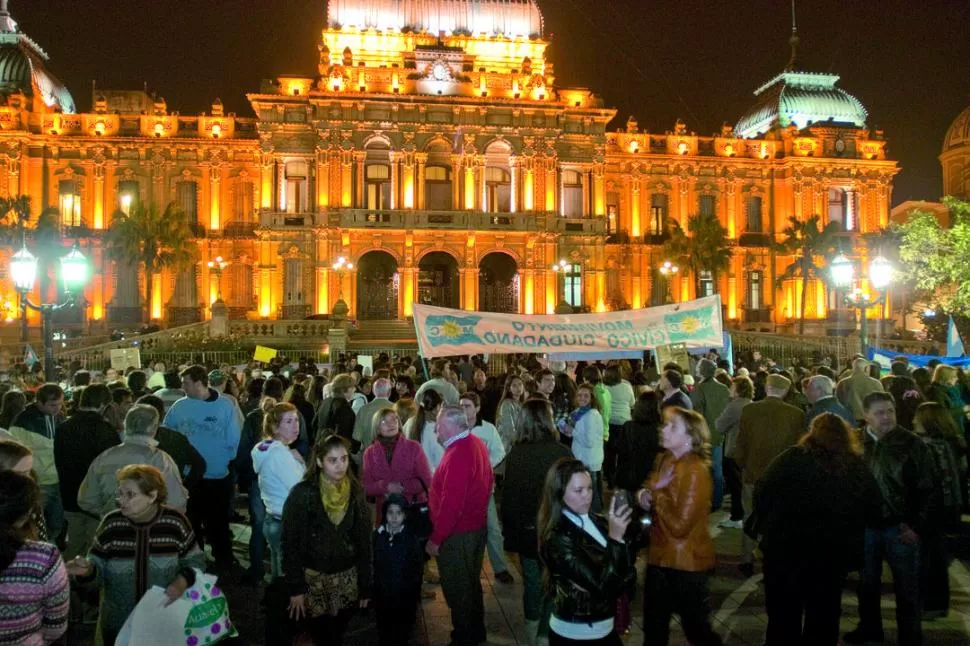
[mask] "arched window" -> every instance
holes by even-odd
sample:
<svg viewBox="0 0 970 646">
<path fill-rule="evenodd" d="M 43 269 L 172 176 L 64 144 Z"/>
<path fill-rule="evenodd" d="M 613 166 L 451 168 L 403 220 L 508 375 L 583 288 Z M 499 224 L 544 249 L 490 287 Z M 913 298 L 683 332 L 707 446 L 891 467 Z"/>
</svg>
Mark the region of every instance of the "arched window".
<svg viewBox="0 0 970 646">
<path fill-rule="evenodd" d="M 61 225 L 65 227 L 78 227 L 82 226 L 81 212 L 81 199 L 79 181 L 71 179 L 69 180 L 61 180 L 58 185 L 59 189 L 59 208 Z"/>
<path fill-rule="evenodd" d="M 566 217 L 583 217 L 584 213 L 584 197 L 582 176 L 580 172 L 573 170 L 564 170 L 562 175 L 563 187 L 563 195 L 562 214 Z"/>
<path fill-rule="evenodd" d="M 302 213 L 306 211 L 307 203 L 307 163 L 301 160 L 285 162 L 285 188 L 284 199 L 285 205 L 284 210 L 288 213 Z"/>
<path fill-rule="evenodd" d="M 487 212 L 510 212 L 511 208 L 511 177 L 509 172 L 503 168 L 493 167 L 486 167 L 485 172 L 487 207 Z"/>
<path fill-rule="evenodd" d="M 425 208 L 429 210 L 438 210 L 443 211 L 452 210 L 453 194 L 451 169 L 445 166 L 427 166 L 425 170 Z"/>
</svg>

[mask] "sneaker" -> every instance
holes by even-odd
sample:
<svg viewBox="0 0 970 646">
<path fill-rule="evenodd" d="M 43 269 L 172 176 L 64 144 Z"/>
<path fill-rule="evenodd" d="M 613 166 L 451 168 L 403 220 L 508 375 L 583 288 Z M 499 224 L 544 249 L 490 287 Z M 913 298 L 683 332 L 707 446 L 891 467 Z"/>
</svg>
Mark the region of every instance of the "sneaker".
<svg viewBox="0 0 970 646">
<path fill-rule="evenodd" d="M 504 584 L 514 584 L 514 579 L 510 572 L 506 570 L 495 574 L 495 579 L 500 582 Z"/>
<path fill-rule="evenodd" d="M 739 529 L 743 528 L 743 520 L 732 520 L 729 518 L 725 518 L 717 523 L 717 527 L 724 529 Z"/>
<path fill-rule="evenodd" d="M 861 627 L 857 627 L 856 629 L 844 635 L 843 640 L 845 644 L 856 644 L 860 645 L 871 644 L 882 644 L 884 640 L 882 633 L 875 633 L 864 631 Z"/>
<path fill-rule="evenodd" d="M 738 567 L 739 570 L 745 578 L 749 578 L 753 576 L 755 571 L 754 563 L 741 563 Z"/>
</svg>

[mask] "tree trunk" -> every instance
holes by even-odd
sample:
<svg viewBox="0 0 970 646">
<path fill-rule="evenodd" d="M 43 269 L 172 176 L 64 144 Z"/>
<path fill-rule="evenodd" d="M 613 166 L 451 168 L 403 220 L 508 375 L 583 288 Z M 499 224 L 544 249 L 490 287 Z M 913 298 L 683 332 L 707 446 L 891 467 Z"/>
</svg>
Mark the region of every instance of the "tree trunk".
<svg viewBox="0 0 970 646">
<path fill-rule="evenodd" d="M 147 261 L 144 263 L 146 272 L 145 281 L 145 313 L 145 325 L 150 325 L 152 320 L 152 306 L 153 284 L 153 276 L 154 272 L 152 267 L 153 263 Z"/>
<path fill-rule="evenodd" d="M 802 278 L 802 283 L 800 313 L 800 319 L 799 334 L 804 335 L 806 308 L 808 276 L 808 265 L 810 258 L 806 248 L 803 253 Z"/>
</svg>

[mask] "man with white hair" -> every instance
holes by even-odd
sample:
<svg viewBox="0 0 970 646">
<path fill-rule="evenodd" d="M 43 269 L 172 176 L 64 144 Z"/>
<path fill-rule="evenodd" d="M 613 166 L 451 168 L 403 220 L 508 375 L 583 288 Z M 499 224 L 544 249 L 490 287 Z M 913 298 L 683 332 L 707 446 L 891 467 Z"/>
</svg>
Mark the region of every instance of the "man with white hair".
<svg viewBox="0 0 970 646">
<path fill-rule="evenodd" d="M 128 411 L 124 420 L 124 437 L 123 442 L 102 452 L 91 464 L 77 494 L 77 501 L 80 508 L 89 513 L 100 517 L 116 508 L 117 472 L 127 465 L 140 464 L 154 466 L 160 470 L 165 480 L 168 491 L 166 504 L 183 512 L 186 510 L 188 494 L 182 483 L 181 475 L 172 457 L 157 447 L 155 437 L 159 424 L 159 414 L 155 408 L 146 404 L 135 404 Z"/>
<path fill-rule="evenodd" d="M 864 358 L 859 357 L 852 361 L 852 371 L 850 375 L 840 380 L 836 388 L 836 396 L 843 405 L 850 410 L 853 417 L 855 426 L 860 427 L 864 424 L 865 416 L 863 401 L 870 394 L 874 392 L 883 392 L 884 389 L 880 381 L 869 376 L 869 370 L 870 362 Z"/>
<path fill-rule="evenodd" d="M 739 425 L 739 429 L 732 457 L 741 469 L 743 482 L 742 497 L 743 507 L 748 516 L 753 510 L 753 493 L 755 486 L 773 460 L 784 451 L 797 443 L 806 430 L 805 413 L 797 407 L 785 403 L 784 399 L 792 385 L 789 379 L 779 374 L 769 374 L 765 384 L 766 399 L 746 405 L 742 410 Z M 742 537 L 740 571 L 749 578 L 754 572 L 753 552 L 756 541 L 743 532 Z"/>
<path fill-rule="evenodd" d="M 488 451 L 484 443 L 472 434 L 464 410 L 456 406 L 444 405 L 437 416 L 435 431 L 439 441 L 445 448 L 444 456 L 434 474 L 429 497 L 429 506 L 433 532 L 426 546 L 428 554 L 437 558 L 443 592 L 452 616 L 451 644 L 478 644 L 486 641 L 482 589 L 480 577 L 486 542 L 487 513 L 494 482 Z"/>
<path fill-rule="evenodd" d="M 829 412 L 837 415 L 846 421 L 852 427 L 856 424 L 851 411 L 842 405 L 834 395 L 835 384 L 830 378 L 824 375 L 816 375 L 807 379 L 803 391 L 811 406 L 806 413 L 806 428 L 810 426 L 813 420 L 822 413 Z"/>
<path fill-rule="evenodd" d="M 374 381 L 372 387 L 374 399 L 361 407 L 356 416 L 352 436 L 354 440 L 360 442 L 360 451 L 353 457 L 360 463 L 364 452 L 374 440 L 374 417 L 382 408 L 393 408 L 394 404 L 389 399 L 393 385 L 389 379 L 382 377 Z"/>
</svg>

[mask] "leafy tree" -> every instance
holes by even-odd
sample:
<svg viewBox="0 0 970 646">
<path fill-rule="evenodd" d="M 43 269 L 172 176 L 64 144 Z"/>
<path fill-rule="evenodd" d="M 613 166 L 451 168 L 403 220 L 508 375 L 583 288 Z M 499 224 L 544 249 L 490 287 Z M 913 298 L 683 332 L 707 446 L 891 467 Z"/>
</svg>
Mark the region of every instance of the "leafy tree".
<svg viewBox="0 0 970 646">
<path fill-rule="evenodd" d="M 778 278 L 779 283 L 789 280 L 800 279 L 802 288 L 800 310 L 799 334 L 804 334 L 805 317 L 808 285 L 810 280 L 825 280 L 825 261 L 832 256 L 836 246 L 836 234 L 839 230 L 838 224 L 830 221 L 825 227 L 820 226 L 821 218 L 816 214 L 803 221 L 794 216 L 790 216 L 788 225 L 782 232 L 785 238 L 773 246 L 777 253 L 796 256 L 795 260 Z"/>
<path fill-rule="evenodd" d="M 702 214 L 689 219 L 686 232 L 675 220 L 670 226 L 669 236 L 663 246 L 664 254 L 682 269 L 691 272 L 695 283 L 695 289 L 699 292 L 701 272 L 710 271 L 716 293 L 718 289 L 718 275 L 729 270 L 732 251 L 732 245 L 726 228 L 722 226 L 716 216 Z"/>
<path fill-rule="evenodd" d="M 905 274 L 913 280 L 917 288 L 937 295 L 944 310 L 956 315 L 970 315 L 970 263 L 966 262 L 970 255 L 970 202 L 945 197 L 944 202 L 949 210 L 950 228 L 944 228 L 933 214 L 923 211 L 915 211 L 907 222 L 895 227 L 901 239 L 899 253 Z"/>
<path fill-rule="evenodd" d="M 151 321 L 151 303 L 154 275 L 164 269 L 178 270 L 188 268 L 195 260 L 198 251 L 192 242 L 194 236 L 189 226 L 184 212 L 172 201 L 161 213 L 154 204 L 139 203 L 132 204 L 129 215 L 119 211 L 113 215 L 111 224 L 106 234 L 106 248 L 110 258 L 137 267 L 142 267 L 145 272 L 145 289 L 144 306 L 146 310 L 145 321 Z"/>
</svg>

